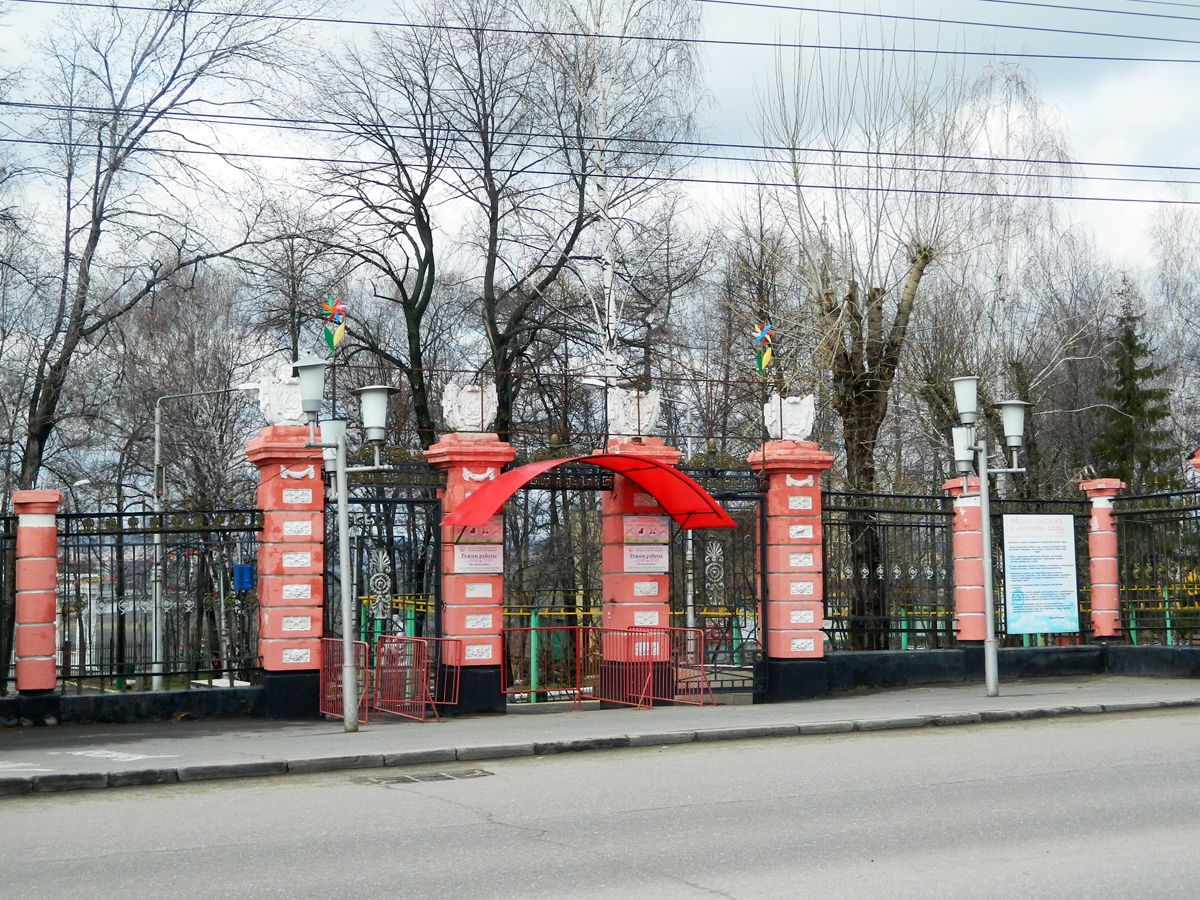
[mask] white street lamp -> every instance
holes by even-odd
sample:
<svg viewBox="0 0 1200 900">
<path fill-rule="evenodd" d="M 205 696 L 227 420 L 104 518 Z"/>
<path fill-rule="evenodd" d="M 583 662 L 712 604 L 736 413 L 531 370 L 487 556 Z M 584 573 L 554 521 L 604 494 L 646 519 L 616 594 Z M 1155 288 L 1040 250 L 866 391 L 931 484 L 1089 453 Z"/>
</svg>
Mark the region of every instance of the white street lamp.
<svg viewBox="0 0 1200 900">
<path fill-rule="evenodd" d="M 296 361 L 294 367 L 298 376 L 303 411 L 309 418 L 313 422 L 320 410 L 323 401 L 325 373 L 328 363 L 324 360 L 315 356 L 308 356 Z"/>
<path fill-rule="evenodd" d="M 966 496 L 966 477 L 970 470 L 970 457 L 972 450 L 976 454 L 979 484 L 983 573 L 985 630 L 984 653 L 985 680 L 987 697 L 999 696 L 998 667 L 998 644 L 995 631 L 995 610 L 990 509 L 988 450 L 987 441 L 977 441 L 976 431 L 978 378 L 973 375 L 951 379 L 961 426 L 953 428 L 956 469 L 963 477 Z M 1017 466 L 1017 451 L 1022 446 L 1025 410 L 1029 403 L 1013 400 L 996 404 L 1000 410 L 1006 446 L 1013 450 L 1013 467 L 990 470 L 995 472 L 1022 473 L 1026 470 Z"/>
<path fill-rule="evenodd" d="M 381 444 L 386 439 L 386 423 L 388 402 L 391 396 L 399 392 L 398 388 L 385 385 L 369 385 L 351 391 L 359 396 L 361 408 L 361 414 L 366 440 L 374 444 Z"/>
<path fill-rule="evenodd" d="M 329 445 L 323 451 L 323 458 L 326 463 L 336 463 L 336 445 L 339 439 L 344 439 L 348 422 L 344 419 L 323 419 L 318 422 L 322 444 Z"/>
</svg>

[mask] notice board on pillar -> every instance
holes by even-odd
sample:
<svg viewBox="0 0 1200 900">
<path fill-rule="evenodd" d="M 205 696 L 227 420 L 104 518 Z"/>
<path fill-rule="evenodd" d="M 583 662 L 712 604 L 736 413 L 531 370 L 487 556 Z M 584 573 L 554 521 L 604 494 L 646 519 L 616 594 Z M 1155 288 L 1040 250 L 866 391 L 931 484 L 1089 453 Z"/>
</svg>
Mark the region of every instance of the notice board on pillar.
<svg viewBox="0 0 1200 900">
<path fill-rule="evenodd" d="M 1074 519 L 1072 515 L 1004 515 L 1003 520 L 1006 631 L 1010 634 L 1070 633 L 1079 631 L 1079 621 Z"/>
</svg>

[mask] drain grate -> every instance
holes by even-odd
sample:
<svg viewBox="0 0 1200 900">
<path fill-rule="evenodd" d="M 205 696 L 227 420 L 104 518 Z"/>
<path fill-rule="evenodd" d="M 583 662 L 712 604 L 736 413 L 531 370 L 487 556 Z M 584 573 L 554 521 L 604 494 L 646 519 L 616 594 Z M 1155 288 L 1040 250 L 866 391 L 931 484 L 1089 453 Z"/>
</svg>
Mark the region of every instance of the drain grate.
<svg viewBox="0 0 1200 900">
<path fill-rule="evenodd" d="M 446 772 L 380 777 L 374 777 L 370 779 L 372 782 L 383 785 L 425 783 L 464 780 L 489 776 L 493 773 L 480 769 L 468 769 L 455 772 Z"/>
</svg>

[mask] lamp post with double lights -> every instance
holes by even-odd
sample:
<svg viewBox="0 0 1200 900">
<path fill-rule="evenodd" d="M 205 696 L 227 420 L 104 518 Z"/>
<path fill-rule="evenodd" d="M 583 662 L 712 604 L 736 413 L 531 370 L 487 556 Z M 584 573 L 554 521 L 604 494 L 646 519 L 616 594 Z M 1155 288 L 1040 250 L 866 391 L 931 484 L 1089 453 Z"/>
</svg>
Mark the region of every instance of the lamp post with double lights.
<svg viewBox="0 0 1200 900">
<path fill-rule="evenodd" d="M 302 408 L 309 422 L 309 441 L 304 446 L 323 449 L 327 453 L 332 450 L 335 473 L 339 557 L 341 569 L 340 584 L 340 605 L 342 620 L 342 688 L 344 732 L 358 732 L 358 689 L 352 626 L 354 619 L 352 582 L 348 574 L 350 563 L 348 493 L 348 474 L 384 471 L 391 467 L 379 464 L 379 449 L 386 436 L 386 416 L 389 397 L 398 392 L 397 388 L 384 385 L 372 385 L 353 390 L 359 397 L 363 427 L 367 441 L 374 447 L 375 465 L 347 467 L 346 420 L 321 420 L 322 442 L 316 442 L 315 429 L 323 400 L 325 371 L 329 363 L 318 357 L 311 356 L 296 361 L 295 368 L 299 377 Z"/>
<path fill-rule="evenodd" d="M 988 697 L 999 697 L 997 641 L 995 627 L 990 508 L 989 473 L 1025 473 L 1025 468 L 1017 466 L 1019 449 L 1023 446 L 1023 438 L 1025 411 L 1029 404 L 1018 400 L 1003 401 L 994 405 L 1000 410 L 1006 446 L 1011 451 L 1012 467 L 989 469 L 987 441 L 977 439 L 977 401 L 978 379 L 975 375 L 951 379 L 960 425 L 953 428 L 953 436 L 956 471 L 963 476 L 963 496 L 967 496 L 967 477 L 971 471 L 975 457 L 979 484 L 985 624 L 984 659 L 986 692 Z"/>
</svg>

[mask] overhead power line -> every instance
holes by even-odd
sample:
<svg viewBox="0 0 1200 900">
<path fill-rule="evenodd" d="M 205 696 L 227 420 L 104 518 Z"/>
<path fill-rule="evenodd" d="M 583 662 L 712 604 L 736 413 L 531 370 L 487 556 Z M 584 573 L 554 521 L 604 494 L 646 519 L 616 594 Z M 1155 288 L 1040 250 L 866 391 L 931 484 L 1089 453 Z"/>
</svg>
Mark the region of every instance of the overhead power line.
<svg viewBox="0 0 1200 900">
<path fill-rule="evenodd" d="M 1018 24 L 976 21 L 875 12 L 767 3 L 754 0 L 695 0 L 702 4 L 766 9 L 847 17 L 929 24 L 961 26 L 1088 37 L 1195 45 L 1200 44 L 1200 39 L 1151 35 L 1142 35 Z"/>
<path fill-rule="evenodd" d="M 317 24 L 418 29 L 483 34 L 502 34 L 521 37 L 585 38 L 592 40 L 609 40 L 786 50 L 887 53 L 934 57 L 1047 60 L 1085 62 L 1112 62 L 1194 65 L 1200 63 L 1200 58 L 1022 52 L 1014 51 L 954 49 L 935 47 L 891 47 L 811 42 L 764 41 L 594 32 L 590 33 L 546 29 L 483 27 L 445 24 L 276 14 L 248 14 L 216 10 L 196 10 L 191 14 L 224 18 L 246 18 L 267 21 L 287 21 Z M 162 11 L 154 6 L 130 4 L 102 4 L 80 0 L 13 0 L 24 4 L 148 12 Z M 981 0 L 985 2 L 1025 3 L 1025 0 Z"/>
<path fill-rule="evenodd" d="M 607 134 L 596 139 L 611 144 L 635 143 L 649 147 L 688 148 L 740 151 L 759 155 L 749 156 L 718 155 L 707 153 L 673 153 L 654 149 L 621 151 L 704 161 L 758 163 L 787 163 L 791 161 L 764 154 L 835 154 L 856 157 L 896 159 L 931 160 L 938 162 L 976 162 L 994 165 L 1007 164 L 1056 168 L 1062 170 L 1078 168 L 1117 169 L 1187 173 L 1200 173 L 1198 166 L 968 154 L 949 154 L 883 150 L 793 146 L 742 142 L 719 142 L 690 139 L 634 138 Z M 259 127 L 321 135 L 350 135 L 357 124 L 347 120 L 315 119 L 222 113 L 189 113 L 167 113 L 163 118 L 173 121 L 190 121 L 198 124 Z M 987 172 L 954 170 L 941 165 L 935 170 L 952 174 L 985 174 L 1016 177 L 1047 177 L 1070 180 L 1087 180 L 1156 184 L 1192 184 L 1196 182 L 1175 177 L 1145 178 L 1073 174 L 1067 170 L 1056 173 Z M 0 101 L 0 107 L 45 112 L 112 115 L 111 108 L 19 101 Z M 497 137 L 521 140 L 547 140 L 560 137 L 549 132 L 496 132 Z M 935 171 L 928 168 L 875 166 L 906 171 Z M 404 126 L 388 125 L 389 131 L 404 134 Z M 549 145 L 530 144 L 535 149 L 550 149 Z M 469 132 L 453 132 L 471 137 Z"/>
<path fill-rule="evenodd" d="M 1200 206 L 1200 200 L 1135 197 L 1093 196 L 1005 191 L 957 190 L 866 185 L 840 185 L 813 183 L 779 182 L 745 179 L 692 177 L 679 175 L 666 176 L 637 175 L 638 180 L 654 183 L 690 184 L 741 187 L 760 187 L 811 190 L 842 190 L 860 193 L 880 193 L 1013 199 L 1101 202 L 1186 206 Z M 146 153 L 160 152 L 184 156 L 197 156 L 230 159 L 264 160 L 284 162 L 315 163 L 380 168 L 387 164 L 353 159 L 276 154 L 216 151 L 218 150 L 143 148 Z M 0 138 L 1 143 L 58 147 L 71 146 L 82 149 L 101 149 L 99 145 L 85 142 L 68 145 L 66 142 L 24 138 Z M 572 177 L 573 173 L 562 170 L 543 170 L 521 167 L 521 174 L 558 178 Z M 441 169 L 467 173 L 477 171 L 473 166 L 445 165 Z M 932 174 L 937 174 L 936 170 L 927 170 Z"/>
</svg>

